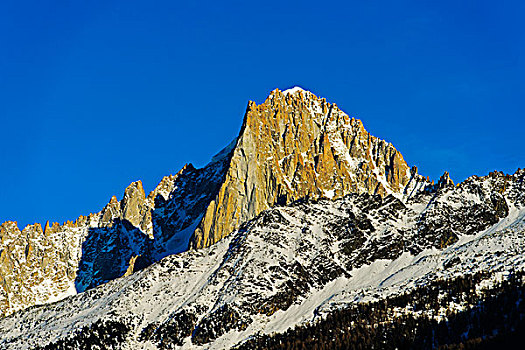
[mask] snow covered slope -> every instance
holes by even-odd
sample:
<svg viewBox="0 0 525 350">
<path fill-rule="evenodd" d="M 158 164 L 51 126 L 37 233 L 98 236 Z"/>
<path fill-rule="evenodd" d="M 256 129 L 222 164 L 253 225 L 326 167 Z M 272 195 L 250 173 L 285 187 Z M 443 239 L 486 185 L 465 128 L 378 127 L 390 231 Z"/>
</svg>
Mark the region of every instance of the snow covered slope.
<svg viewBox="0 0 525 350">
<path fill-rule="evenodd" d="M 337 200 L 300 201 L 265 211 L 235 232 L 211 247 L 169 256 L 140 271 L 55 303 L 26 309 L 0 320 L 0 349 L 57 348 L 88 348 L 95 345 L 118 349 L 196 347 L 221 349 L 240 344 L 256 335 L 283 331 L 298 324 L 318 321 L 335 310 L 359 303 L 405 293 L 435 281 L 480 272 L 485 273 L 472 293 L 490 288 L 496 282 L 525 267 L 525 170 L 511 175 L 493 173 L 485 177 L 472 177 L 455 187 L 445 179 L 410 198 L 400 199 L 392 195 L 351 194 Z M 468 305 L 450 303 L 449 310 L 461 310 Z M 403 312 L 410 313 L 420 312 L 407 307 Z M 444 312 L 436 317 L 447 318 Z"/>
</svg>

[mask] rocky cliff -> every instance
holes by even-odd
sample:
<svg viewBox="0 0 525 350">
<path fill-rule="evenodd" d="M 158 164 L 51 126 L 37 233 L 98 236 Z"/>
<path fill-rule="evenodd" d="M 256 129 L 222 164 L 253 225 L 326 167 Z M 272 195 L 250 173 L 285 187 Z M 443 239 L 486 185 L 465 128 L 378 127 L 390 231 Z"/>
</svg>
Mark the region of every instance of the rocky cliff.
<svg viewBox="0 0 525 350">
<path fill-rule="evenodd" d="M 231 156 L 231 160 L 219 192 L 208 207 L 192 239 L 192 246 L 199 248 L 210 246 L 237 228 L 243 223 L 276 204 L 288 204 L 298 199 L 309 198 L 313 199 L 322 198 L 336 199 L 350 193 L 363 193 L 384 195 L 392 193 L 399 196 L 408 195 L 415 189 L 423 187 L 427 184 L 423 177 L 417 174 L 417 168 L 410 169 L 400 153 L 390 143 L 372 136 L 365 130 L 361 121 L 350 117 L 333 104 L 299 87 L 282 92 L 277 89 L 272 92 L 262 105 L 249 102 L 242 128 Z"/>
<path fill-rule="evenodd" d="M 409 168 L 400 153 L 389 143 L 372 136 L 365 130 L 361 121 L 350 117 L 333 104 L 299 88 L 283 91 L 274 90 L 262 105 L 249 102 L 239 136 L 204 168 L 196 170 L 190 163 L 173 176 L 166 176 L 147 197 L 140 181 L 132 183 L 125 191 L 121 201 L 114 196 L 101 212 L 80 217 L 74 222 L 46 224 L 43 230 L 39 224 L 29 226 L 20 232 L 15 222 L 5 222 L 0 229 L 0 316 L 36 304 L 47 303 L 88 289 L 143 268 L 166 256 L 187 250 L 188 246 L 199 248 L 210 246 L 265 210 L 277 205 L 288 204 L 301 199 L 336 199 L 350 193 L 363 193 L 382 196 L 390 194 L 400 199 L 412 197 L 430 184 L 417 173 L 417 167 Z M 448 173 L 439 184 L 449 185 Z"/>
</svg>

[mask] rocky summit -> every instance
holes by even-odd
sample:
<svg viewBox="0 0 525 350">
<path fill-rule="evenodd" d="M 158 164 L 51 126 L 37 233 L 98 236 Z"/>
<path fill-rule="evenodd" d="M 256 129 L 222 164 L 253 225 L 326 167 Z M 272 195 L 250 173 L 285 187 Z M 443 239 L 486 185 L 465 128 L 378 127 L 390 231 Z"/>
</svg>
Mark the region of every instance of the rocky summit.
<svg viewBox="0 0 525 350">
<path fill-rule="evenodd" d="M 192 238 L 191 245 L 197 248 L 210 246 L 237 228 L 243 223 L 277 204 L 288 204 L 300 199 L 309 198 L 314 199 L 323 198 L 336 199 L 350 193 L 388 194 L 409 195 L 416 189 L 425 185 L 424 178 L 417 174 L 417 168 L 410 169 L 399 152 L 389 143 L 372 136 L 365 130 L 361 121 L 350 117 L 333 104 L 328 103 L 324 98 L 319 98 L 310 92 L 296 88 L 283 92 L 275 89 L 261 106 L 250 101 L 246 112 L 241 131 L 230 156 L 224 179 L 216 196 L 210 203 Z"/>
<path fill-rule="evenodd" d="M 435 347 L 496 339 L 521 327 L 524 288 L 525 207 L 525 169 L 511 175 L 495 172 L 483 177 L 473 176 L 455 186 L 447 172 L 435 183 L 418 174 L 416 166 L 410 167 L 392 144 L 368 134 L 361 121 L 348 116 L 334 104 L 298 87 L 286 91 L 274 90 L 261 105 L 249 101 L 239 135 L 200 170 L 187 163 L 177 174 L 164 177 L 156 188 L 147 195 L 140 181 L 128 185 L 120 201 L 114 196 L 101 211 L 61 224 L 29 225 L 21 231 L 13 221 L 0 225 L 0 344 L 0 349 L 61 349 L 270 348 L 331 343 L 330 348 L 364 348 Z"/>
</svg>

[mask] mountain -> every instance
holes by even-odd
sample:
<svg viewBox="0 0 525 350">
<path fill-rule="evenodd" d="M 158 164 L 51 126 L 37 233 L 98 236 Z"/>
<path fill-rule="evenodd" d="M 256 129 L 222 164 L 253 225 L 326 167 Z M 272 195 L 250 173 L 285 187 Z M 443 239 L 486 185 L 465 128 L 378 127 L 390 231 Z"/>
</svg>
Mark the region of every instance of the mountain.
<svg viewBox="0 0 525 350">
<path fill-rule="evenodd" d="M 243 223 L 277 204 L 288 204 L 298 199 L 339 198 L 349 193 L 394 194 L 407 197 L 429 183 L 414 168 L 410 169 L 401 155 L 391 144 L 370 135 L 359 120 L 350 118 L 335 105 L 299 88 L 284 91 L 274 90 L 262 105 L 249 102 L 239 136 L 202 169 L 196 169 L 189 163 L 174 176 L 166 176 L 147 197 L 140 181 L 132 183 L 125 191 L 121 202 L 114 196 L 102 211 L 62 224 L 30 225 L 20 231 L 14 221 L 1 224 L 0 267 L 0 313 L 5 315 L 32 305 L 51 302 L 96 286 L 149 265 L 167 255 L 185 251 L 188 247 L 201 248 L 210 246 L 236 229 Z"/>
<path fill-rule="evenodd" d="M 119 202 L 114 196 L 102 211 L 64 224 L 31 225 L 20 231 L 12 221 L 0 225 L 0 312 L 6 316 L 0 320 L 0 349 L 164 348 L 230 348 L 278 347 L 287 344 L 330 344 L 344 347 L 450 346 L 468 341 L 493 341 L 522 327 L 522 282 L 525 223 L 525 169 L 510 175 L 495 172 L 483 177 L 474 176 L 455 186 L 446 171 L 436 184 L 418 174 L 392 145 L 369 134 L 358 119 L 350 118 L 334 104 L 299 88 L 284 91 L 274 90 L 261 105 L 249 102 L 239 136 L 200 170 L 188 164 L 175 175 L 165 177 L 147 197 L 140 181 L 130 184 Z M 404 334 L 418 334 L 417 339 Z"/>
<path fill-rule="evenodd" d="M 444 299 L 444 305 L 433 316 L 440 320 L 458 311 L 475 307 L 482 296 L 499 282 L 525 266 L 525 257 L 522 253 L 525 245 L 525 170 L 510 176 L 495 173 L 483 178 L 472 177 L 458 186 L 436 186 L 405 201 L 390 195 L 351 194 L 333 201 L 327 199 L 298 201 L 288 206 L 279 206 L 265 211 L 213 246 L 169 256 L 143 270 L 58 302 L 21 311 L 3 319 L 0 328 L 0 348 L 84 348 L 88 343 L 110 348 L 169 348 L 173 346 L 227 348 L 262 335 L 282 332 L 297 324 L 314 323 L 337 311 L 359 304 L 404 297 L 432 283 L 476 276 L 475 284 L 468 284 L 469 297 Z M 419 309 L 409 300 L 392 311 L 421 318 L 434 310 Z"/>
</svg>

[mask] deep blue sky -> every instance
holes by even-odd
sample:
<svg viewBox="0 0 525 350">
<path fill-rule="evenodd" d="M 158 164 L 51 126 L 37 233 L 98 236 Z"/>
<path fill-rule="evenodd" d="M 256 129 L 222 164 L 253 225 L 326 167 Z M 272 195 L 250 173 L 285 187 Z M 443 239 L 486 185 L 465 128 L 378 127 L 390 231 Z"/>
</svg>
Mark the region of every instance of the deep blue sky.
<svg viewBox="0 0 525 350">
<path fill-rule="evenodd" d="M 524 143 L 525 117 L 525 6 L 523 1 L 345 1 L 249 2 L 159 1 L 3 1 L 0 5 L 0 114 L 2 130 L 0 140 L 0 221 L 17 220 L 20 226 L 33 222 L 62 221 L 100 210 L 114 193 L 120 199 L 124 189 L 131 181 L 142 179 L 148 192 L 167 174 L 176 173 L 187 161 L 201 167 L 238 133 L 248 99 L 261 103 L 272 89 L 299 85 L 335 103 L 348 113 L 361 119 L 370 133 L 394 143 L 410 165 L 417 165 L 421 173 L 435 179 L 447 169 L 455 181 L 496 169 L 513 173 L 517 167 L 525 167 Z"/>
</svg>

